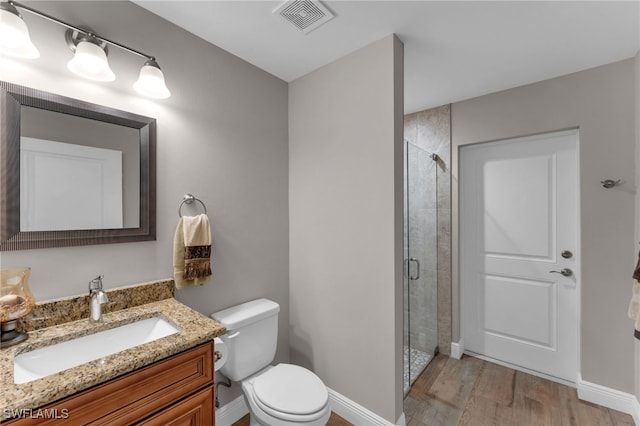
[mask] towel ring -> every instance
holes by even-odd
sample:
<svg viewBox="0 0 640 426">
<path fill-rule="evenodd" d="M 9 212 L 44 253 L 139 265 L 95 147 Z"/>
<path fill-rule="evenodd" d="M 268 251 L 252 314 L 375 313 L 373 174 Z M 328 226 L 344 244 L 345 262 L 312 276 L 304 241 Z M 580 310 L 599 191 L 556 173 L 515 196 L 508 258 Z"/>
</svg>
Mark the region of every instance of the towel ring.
<svg viewBox="0 0 640 426">
<path fill-rule="evenodd" d="M 186 203 L 187 204 L 191 204 L 195 201 L 199 202 L 202 206 L 204 210 L 204 213 L 207 214 L 207 210 L 206 206 L 202 201 L 191 194 L 185 194 L 183 198 L 183 201 L 180 203 L 178 211 L 179 217 L 182 217 L 181 210 L 182 206 Z"/>
</svg>

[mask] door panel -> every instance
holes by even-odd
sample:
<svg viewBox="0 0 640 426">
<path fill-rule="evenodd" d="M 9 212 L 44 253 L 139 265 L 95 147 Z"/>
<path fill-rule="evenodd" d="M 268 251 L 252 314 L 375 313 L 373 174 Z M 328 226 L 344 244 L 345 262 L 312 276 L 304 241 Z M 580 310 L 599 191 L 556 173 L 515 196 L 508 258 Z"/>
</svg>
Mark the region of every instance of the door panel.
<svg viewBox="0 0 640 426">
<path fill-rule="evenodd" d="M 484 295 L 483 303 L 478 305 L 479 321 L 483 332 L 507 339 L 512 339 L 521 343 L 538 345 L 553 349 L 555 345 L 555 329 L 557 328 L 555 283 L 547 281 L 539 281 L 528 279 L 518 279 L 511 277 L 485 275 L 478 277 L 482 280 L 479 284 L 479 294 Z"/>
<path fill-rule="evenodd" d="M 524 157 L 485 162 L 482 179 L 477 182 L 483 184 L 484 196 L 484 240 L 480 248 L 488 255 L 499 256 L 549 258 L 553 251 L 552 242 L 554 238 L 554 217 L 548 213 L 554 208 L 554 194 L 549 189 L 553 183 L 554 157 L 549 155 L 529 158 Z M 521 187 L 512 183 L 521 181 L 528 191 L 523 191 Z"/>
<path fill-rule="evenodd" d="M 461 151 L 461 183 L 460 224 L 461 330 L 466 350 L 572 382 L 576 380 L 577 370 L 579 257 L 577 237 L 578 223 L 577 202 L 578 196 L 577 153 L 578 131 L 567 131 L 556 133 L 463 147 Z M 560 257 L 561 250 L 570 250 L 575 254 L 570 260 Z M 575 274 L 568 276 L 550 272 L 570 268 Z"/>
</svg>

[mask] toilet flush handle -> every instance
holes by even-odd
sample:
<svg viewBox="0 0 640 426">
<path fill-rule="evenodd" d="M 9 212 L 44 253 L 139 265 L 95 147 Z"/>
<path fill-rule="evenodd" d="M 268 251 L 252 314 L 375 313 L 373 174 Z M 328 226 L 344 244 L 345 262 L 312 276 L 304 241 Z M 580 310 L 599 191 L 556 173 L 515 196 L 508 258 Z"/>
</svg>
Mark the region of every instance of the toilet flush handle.
<svg viewBox="0 0 640 426">
<path fill-rule="evenodd" d="M 240 331 L 236 331 L 230 334 L 227 334 L 226 338 L 229 339 L 233 339 L 237 337 L 240 333 Z"/>
</svg>

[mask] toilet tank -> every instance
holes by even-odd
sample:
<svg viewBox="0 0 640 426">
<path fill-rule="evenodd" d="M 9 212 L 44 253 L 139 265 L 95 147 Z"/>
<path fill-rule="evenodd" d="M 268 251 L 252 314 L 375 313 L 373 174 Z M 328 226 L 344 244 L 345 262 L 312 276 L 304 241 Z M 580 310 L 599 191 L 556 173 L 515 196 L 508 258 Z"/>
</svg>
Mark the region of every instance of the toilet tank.
<svg viewBox="0 0 640 426">
<path fill-rule="evenodd" d="M 275 356 L 277 341 L 279 304 L 267 299 L 258 299 L 234 306 L 212 314 L 211 317 L 227 328 L 227 333 L 219 338 L 228 346 L 228 354 L 227 361 L 219 371 L 233 381 L 239 382 L 264 368 L 272 362 Z"/>
</svg>

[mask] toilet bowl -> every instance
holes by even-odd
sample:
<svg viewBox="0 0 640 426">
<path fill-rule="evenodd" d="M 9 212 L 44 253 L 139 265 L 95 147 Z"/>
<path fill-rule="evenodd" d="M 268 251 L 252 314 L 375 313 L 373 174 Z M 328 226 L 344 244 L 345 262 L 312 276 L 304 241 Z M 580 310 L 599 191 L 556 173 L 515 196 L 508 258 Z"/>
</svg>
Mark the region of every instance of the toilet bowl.
<svg viewBox="0 0 640 426">
<path fill-rule="evenodd" d="M 277 343 L 277 319 L 280 305 L 267 299 L 258 299 L 211 314 L 212 318 L 224 325 L 227 329 L 227 333 L 220 337 L 227 347 L 227 361 L 219 371 L 231 380 L 240 383 L 250 412 L 250 425 L 281 426 L 303 425 L 314 426 L 326 425 L 331 413 L 327 388 L 318 376 L 304 367 L 283 363 L 273 366 L 269 365 L 274 360 Z"/>
<path fill-rule="evenodd" d="M 252 416 L 252 425 L 286 426 L 303 424 L 312 426 L 319 425 L 326 425 L 331 413 L 326 386 L 322 382 L 317 376 L 308 370 L 301 367 L 289 364 L 279 364 L 274 367 L 269 367 L 242 381 L 242 388 Z"/>
</svg>

